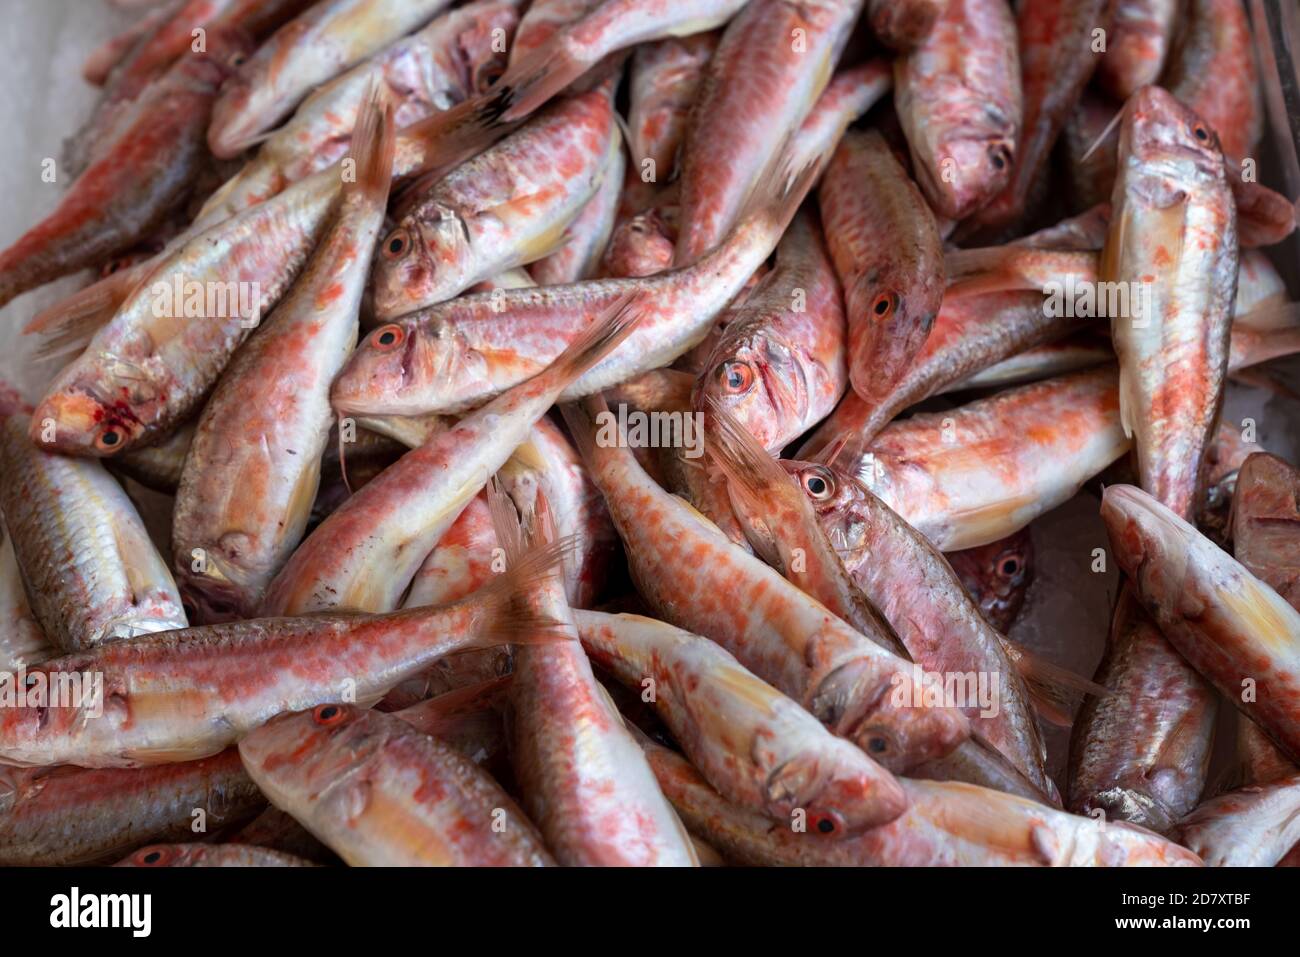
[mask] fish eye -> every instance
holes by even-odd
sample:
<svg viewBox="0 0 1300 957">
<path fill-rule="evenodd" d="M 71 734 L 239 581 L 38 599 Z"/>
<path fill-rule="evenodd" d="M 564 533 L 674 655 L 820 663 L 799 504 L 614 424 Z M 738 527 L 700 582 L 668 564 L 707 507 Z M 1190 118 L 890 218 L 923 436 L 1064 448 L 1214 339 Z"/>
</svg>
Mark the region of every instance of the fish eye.
<svg viewBox="0 0 1300 957">
<path fill-rule="evenodd" d="M 999 571 L 1005 578 L 1013 578 L 1020 570 L 1021 566 L 1019 560 L 1014 556 L 1008 556 L 1003 558 L 999 565 Z"/>
<path fill-rule="evenodd" d="M 747 391 L 753 384 L 755 378 L 753 370 L 747 363 L 730 361 L 720 365 L 718 371 L 718 379 L 724 390 L 732 394 L 737 394 Z"/>
<path fill-rule="evenodd" d="M 228 62 L 230 66 L 237 68 L 247 62 L 248 58 L 247 54 L 241 51 L 239 51 L 234 53 L 229 57 Z"/>
<path fill-rule="evenodd" d="M 841 832 L 842 826 L 838 816 L 832 810 L 810 814 L 809 820 L 814 832 L 822 836 L 831 836 Z"/>
<path fill-rule="evenodd" d="M 337 724 L 345 718 L 346 712 L 342 706 L 335 704 L 325 704 L 317 707 L 313 712 L 312 716 L 314 723 L 320 726 L 327 727 Z"/>
<path fill-rule="evenodd" d="M 505 64 L 499 61 L 497 61 L 483 68 L 480 73 L 478 85 L 480 90 L 485 90 L 495 84 L 505 74 Z"/>
<path fill-rule="evenodd" d="M 862 749 L 878 761 L 886 761 L 898 754 L 900 749 L 892 733 L 888 728 L 877 725 L 862 726 L 853 737 Z"/>
<path fill-rule="evenodd" d="M 1006 169 L 1009 164 L 1009 157 L 1007 149 L 1004 145 L 1000 144 L 991 148 L 989 152 L 989 158 L 991 163 L 995 169 L 1000 171 Z"/>
<path fill-rule="evenodd" d="M 372 343 L 376 349 L 384 351 L 390 350 L 400 345 L 405 340 L 405 330 L 398 324 L 389 324 L 377 330 L 372 336 Z"/>
<path fill-rule="evenodd" d="M 163 866 L 175 855 L 172 849 L 160 845 L 141 849 L 134 857 L 134 864 L 141 866 Z"/>
<path fill-rule="evenodd" d="M 109 426 L 102 429 L 95 439 L 96 448 L 106 451 L 110 451 L 120 446 L 124 437 L 116 427 Z"/>
<path fill-rule="evenodd" d="M 1209 143 L 1212 137 L 1212 134 L 1206 125 L 1202 122 L 1196 122 L 1192 128 L 1192 133 L 1197 140 L 1203 143 Z"/>
<path fill-rule="evenodd" d="M 891 292 L 887 292 L 879 294 L 872 303 L 871 310 L 877 319 L 883 320 L 889 318 L 896 310 L 898 303 L 898 298 L 896 294 Z"/>
<path fill-rule="evenodd" d="M 404 257 L 410 251 L 410 240 L 408 231 L 404 227 L 394 230 L 385 240 L 383 246 L 383 253 L 386 258 L 394 260 Z"/>
<path fill-rule="evenodd" d="M 833 496 L 835 488 L 834 478 L 826 470 L 819 468 L 808 468 L 801 474 L 801 483 L 806 492 L 815 500 L 826 500 Z"/>
</svg>

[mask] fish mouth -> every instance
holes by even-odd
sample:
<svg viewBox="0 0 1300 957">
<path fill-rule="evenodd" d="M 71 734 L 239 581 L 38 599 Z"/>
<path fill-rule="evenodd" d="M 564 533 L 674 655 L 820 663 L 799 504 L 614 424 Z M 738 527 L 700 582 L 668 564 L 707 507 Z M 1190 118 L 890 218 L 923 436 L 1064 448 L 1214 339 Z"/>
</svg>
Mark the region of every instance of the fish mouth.
<svg viewBox="0 0 1300 957">
<path fill-rule="evenodd" d="M 870 409 L 875 410 L 883 406 L 907 371 L 908 366 L 900 349 L 893 342 L 880 349 L 879 343 L 863 342 L 860 349 L 850 356 L 850 384 L 853 391 Z"/>
<path fill-rule="evenodd" d="M 375 279 L 372 286 L 376 319 L 386 322 L 394 321 L 418 309 L 428 301 L 426 291 L 431 284 L 430 272 L 423 262 L 424 256 L 422 248 L 416 247 L 409 253 L 410 259 L 402 263 L 382 262 L 385 268 L 375 269 Z"/>
<path fill-rule="evenodd" d="M 382 322 L 394 321 L 411 310 L 403 282 L 382 282 L 377 276 L 372 288 L 374 312 L 376 319 Z"/>
<path fill-rule="evenodd" d="M 337 414 L 357 415 L 375 411 L 364 402 L 364 376 L 346 370 L 335 379 L 330 391 L 330 405 Z"/>
<path fill-rule="evenodd" d="M 955 218 L 948 215 L 947 210 L 956 206 L 956 198 L 949 184 L 940 182 L 932 173 L 927 162 L 913 162 L 914 175 L 926 196 L 936 199 L 936 212 L 948 218 Z"/>
<path fill-rule="evenodd" d="M 105 406 L 92 396 L 81 392 L 66 392 L 50 396 L 41 401 L 31 416 L 28 435 L 37 447 L 47 451 L 104 457 L 112 454 L 112 448 L 104 449 L 97 446 L 96 435 L 112 418 Z"/>
<path fill-rule="evenodd" d="M 1172 554 L 1185 546 L 1194 530 L 1173 512 L 1148 493 L 1134 486 L 1117 485 L 1107 487 L 1103 493 L 1101 510 L 1104 521 L 1113 536 L 1124 543 L 1128 555 L 1139 563 L 1156 553 Z"/>
<path fill-rule="evenodd" d="M 179 585 L 185 612 L 191 623 L 207 625 L 238 620 L 256 615 L 256 606 L 245 607 L 241 593 L 232 584 L 207 577 L 201 578 L 186 577 Z"/>
<path fill-rule="evenodd" d="M 213 114 L 207 137 L 210 150 L 219 159 L 234 159 L 264 137 L 262 130 L 255 128 L 251 115 L 251 94 L 248 86 L 240 85 L 232 89 L 228 86 L 226 91 L 218 100 L 213 110 Z"/>
<path fill-rule="evenodd" d="M 335 379 L 330 388 L 330 404 L 335 413 L 343 415 L 403 414 L 395 407 L 408 377 L 408 356 L 413 336 L 408 330 L 399 356 L 390 351 L 363 354 L 364 343 L 358 345 L 358 349 Z"/>
<path fill-rule="evenodd" d="M 414 396 L 418 400 L 413 404 L 407 389 L 415 356 L 415 336 L 409 332 L 399 354 L 391 353 L 384 354 L 382 364 L 370 369 L 362 367 L 345 367 L 332 384 L 330 391 L 330 404 L 335 413 L 342 415 L 362 416 L 395 415 L 406 416 L 427 414 L 423 396 Z"/>
</svg>

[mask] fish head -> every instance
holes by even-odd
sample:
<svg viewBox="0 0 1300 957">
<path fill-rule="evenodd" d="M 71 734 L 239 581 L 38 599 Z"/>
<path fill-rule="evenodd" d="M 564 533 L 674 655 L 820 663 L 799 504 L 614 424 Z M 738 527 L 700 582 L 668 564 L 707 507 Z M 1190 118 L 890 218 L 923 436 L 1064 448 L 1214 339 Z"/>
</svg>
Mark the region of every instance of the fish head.
<svg viewBox="0 0 1300 957">
<path fill-rule="evenodd" d="M 202 49 L 194 50 L 179 59 L 173 69 L 184 73 L 189 81 L 204 85 L 215 95 L 218 90 L 224 91 L 226 84 L 230 83 L 258 46 L 249 32 L 233 25 L 221 25 L 206 29 L 202 44 Z"/>
<path fill-rule="evenodd" d="M 989 104 L 971 106 L 963 123 L 953 125 L 950 135 L 932 147 L 933 161 L 914 163 L 914 170 L 937 213 L 946 219 L 959 220 L 965 218 L 977 209 L 990 197 L 999 194 L 1011 179 L 1016 147 L 1015 124 L 1007 122 L 999 110 Z"/>
<path fill-rule="evenodd" d="M 1002 632 L 1013 621 L 1023 604 L 1026 591 L 1033 577 L 1033 542 L 1026 528 L 1010 536 L 989 544 L 952 553 L 946 556 L 967 590 L 976 600 L 984 616 Z"/>
<path fill-rule="evenodd" d="M 509 61 L 508 48 L 518 25 L 521 13 L 515 5 L 502 4 L 495 7 L 488 6 L 457 36 L 457 44 L 469 71 L 469 89 L 474 93 L 484 93 L 496 83 L 505 72 Z M 503 34 L 508 39 L 506 44 L 499 43 L 497 38 Z"/>
<path fill-rule="evenodd" d="M 710 400 L 715 401 L 733 416 L 769 451 L 777 450 L 794 438 L 785 423 L 801 421 L 809 403 L 807 383 L 796 355 L 785 343 L 759 332 L 738 337 L 725 337 L 714 351 L 707 371 L 701 378 L 696 390 L 696 409 L 706 409 Z"/>
<path fill-rule="evenodd" d="M 1194 529 L 1147 492 L 1130 485 L 1115 485 L 1105 488 L 1102 498 L 1101 514 L 1122 571 L 1141 582 L 1152 576 L 1163 576 L 1172 587 L 1166 594 L 1179 594 L 1189 558 L 1189 546 L 1199 535 Z"/>
<path fill-rule="evenodd" d="M 227 78 L 213 107 L 207 138 L 209 148 L 217 159 L 233 159 L 258 142 L 265 130 L 262 118 L 267 111 L 265 87 L 260 78 L 245 72 L 252 63 L 245 62 L 246 54 L 235 54 L 230 63 L 238 66 L 233 75 Z"/>
<path fill-rule="evenodd" d="M 214 574 L 208 574 L 191 572 L 187 564 L 178 568 L 175 576 L 187 617 L 193 623 L 211 624 L 237 620 L 256 616 L 256 606 L 248 608 L 243 591 L 218 571 Z"/>
<path fill-rule="evenodd" d="M 1158 189 L 1165 195 L 1153 197 L 1157 206 L 1171 205 L 1174 197 L 1194 182 L 1217 181 L 1223 177 L 1223 158 L 1217 132 L 1194 111 L 1168 92 L 1158 86 L 1146 86 L 1134 93 L 1126 103 L 1120 134 L 1120 157 L 1126 157 L 1127 175 L 1135 171 L 1142 175 L 1145 189 Z"/>
<path fill-rule="evenodd" d="M 1295 537 L 1293 532 L 1300 503 L 1300 472 L 1283 459 L 1263 451 L 1249 451 L 1240 465 L 1235 484 L 1235 499 L 1233 506 L 1238 521 L 1260 519 L 1281 530 L 1275 539 L 1269 535 L 1269 541 L 1280 547 L 1286 553 L 1300 548 L 1300 540 Z M 1237 429 L 1226 428 L 1221 431 L 1237 435 Z"/>
<path fill-rule="evenodd" d="M 82 369 L 69 369 L 73 374 L 62 378 L 37 406 L 30 420 L 29 436 L 37 446 L 51 452 L 96 457 L 109 457 L 131 447 L 146 433 L 146 427 L 139 413 L 139 401 L 150 396 L 147 376 L 121 378 L 114 375 L 112 366 L 92 364 Z"/>
<path fill-rule="evenodd" d="M 820 525 L 827 538 L 848 569 L 852 570 L 866 557 L 868 544 L 867 527 L 860 514 L 861 506 L 869 492 L 853 478 L 842 470 L 824 463 L 793 460 L 781 460 L 780 464 L 789 472 L 812 504 Z"/>
<path fill-rule="evenodd" d="M 809 710 L 836 734 L 852 742 L 877 764 L 895 773 L 905 772 L 923 763 L 946 755 L 971 736 L 971 724 L 960 710 L 942 705 L 942 688 L 932 704 L 925 694 L 913 690 L 917 669 L 900 659 L 898 669 L 886 679 L 882 678 L 876 661 L 854 658 L 839 665 L 818 683 L 809 702 Z"/>
<path fill-rule="evenodd" d="M 855 319 L 849 326 L 849 365 L 854 391 L 863 401 L 873 406 L 883 403 L 909 368 L 934 325 L 942 292 L 931 276 L 920 280 L 890 274 L 887 269 L 862 276 L 848 293 L 849 312 Z"/>
<path fill-rule="evenodd" d="M 50 765 L 50 755 L 65 753 L 70 744 L 75 750 L 112 753 L 116 730 L 130 721 L 121 691 L 97 666 L 94 654 L 81 653 L 63 656 L 38 665 L 11 671 L 0 671 L 0 733 L 0 766 L 39 767 Z M 9 774 L 9 780 L 22 779 Z"/>
<path fill-rule="evenodd" d="M 624 277 L 639 277 L 653 275 L 667 269 L 672 265 L 676 240 L 675 230 L 668 224 L 660 210 L 653 208 L 639 213 L 617 226 L 612 234 L 605 257 L 609 275 Z"/>
<path fill-rule="evenodd" d="M 469 275 L 472 253 L 467 223 L 457 212 L 441 203 L 431 209 L 422 209 L 419 216 L 407 215 L 381 241 L 373 269 L 373 289 L 376 314 L 382 318 L 392 318 L 452 297 L 469 285 L 473 277 Z"/>
<path fill-rule="evenodd" d="M 366 719 L 368 712 L 353 705 L 326 702 L 307 711 L 281 714 L 246 736 L 239 743 L 240 758 L 259 785 L 280 795 L 311 799 L 346 777 L 380 748 L 388 736 L 382 730 L 378 730 Z"/>
<path fill-rule="evenodd" d="M 805 811 L 809 833 L 833 839 L 874 827 L 893 819 L 906 810 L 907 798 L 899 784 L 851 743 L 836 739 L 823 746 L 809 747 L 772 770 L 766 781 L 766 794 L 770 814 L 787 819 L 796 808 Z"/>
<path fill-rule="evenodd" d="M 136 851 L 116 866 L 128 867 L 182 867 L 193 866 L 203 855 L 206 845 L 158 844 L 144 847 Z"/>
<path fill-rule="evenodd" d="M 236 28 L 222 28 L 222 38 L 215 44 L 209 43 L 210 49 L 218 49 L 223 68 L 229 72 L 213 105 L 207 138 L 210 150 L 219 159 L 230 159 L 236 157 L 264 138 L 265 134 L 280 121 L 295 104 L 285 101 L 285 84 L 279 82 L 285 52 L 293 47 L 292 39 L 306 28 L 299 22 L 293 22 L 271 42 L 259 46 L 249 38 L 241 42 L 236 35 Z"/>
<path fill-rule="evenodd" d="M 360 341 L 349 360 L 332 385 L 330 401 L 338 413 L 409 416 L 425 414 L 440 383 L 450 378 L 458 352 L 454 333 L 441 323 L 398 320 L 378 327 Z"/>
</svg>

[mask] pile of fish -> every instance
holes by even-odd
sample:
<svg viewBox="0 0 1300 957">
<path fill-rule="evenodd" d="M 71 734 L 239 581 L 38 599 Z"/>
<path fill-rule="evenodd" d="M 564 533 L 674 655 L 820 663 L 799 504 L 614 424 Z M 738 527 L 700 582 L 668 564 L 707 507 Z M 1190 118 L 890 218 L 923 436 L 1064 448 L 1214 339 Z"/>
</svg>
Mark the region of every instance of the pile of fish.
<svg viewBox="0 0 1300 957">
<path fill-rule="evenodd" d="M 1300 472 L 1220 415 L 1229 380 L 1284 389 L 1264 363 L 1300 351 L 1300 314 L 1265 252 L 1296 228 L 1293 201 L 1255 181 L 1268 91 L 1257 62 L 1268 32 L 1235 0 L 842 0 L 840 0 L 118 0 L 137 17 L 84 64 L 101 100 L 57 164 L 66 189 L 53 212 L 0 253 L 0 305 L 63 276 L 84 277 L 77 291 L 24 319 L 49 371 L 41 395 L 0 395 L 0 865 L 1167 865 L 1300 863 Z M 1033 577 L 1031 522 L 1079 496 L 1109 535 L 1089 560 L 1122 572 L 1097 674 L 1079 675 L 1009 637 Z M 1210 776 L 1217 715 L 1237 710 L 1233 766 Z M 1048 769 L 1047 727 L 1070 728 L 1067 773 Z"/>
</svg>

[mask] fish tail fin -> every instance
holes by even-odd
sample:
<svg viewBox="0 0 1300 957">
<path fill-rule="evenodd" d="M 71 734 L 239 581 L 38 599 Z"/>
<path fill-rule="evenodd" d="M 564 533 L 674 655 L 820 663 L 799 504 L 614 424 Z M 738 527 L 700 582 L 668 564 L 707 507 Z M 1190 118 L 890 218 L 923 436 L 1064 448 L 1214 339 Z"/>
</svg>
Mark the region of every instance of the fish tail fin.
<svg viewBox="0 0 1300 957">
<path fill-rule="evenodd" d="M 756 180 L 742 204 L 737 220 L 738 225 L 757 218 L 779 238 L 790 224 L 799 208 L 829 161 L 830 150 L 804 157 L 795 152 L 793 139 L 787 139 L 774 159 Z"/>
<path fill-rule="evenodd" d="M 367 91 L 363 105 L 355 124 L 348 156 L 353 166 L 353 175 L 345 179 L 344 194 L 356 192 L 374 204 L 386 204 L 391 184 L 396 141 L 393 104 L 379 84 L 372 81 Z"/>
<path fill-rule="evenodd" d="M 505 551 L 507 566 L 519 560 L 525 554 L 527 535 L 525 525 L 531 520 L 531 516 L 521 516 L 515 505 L 506 492 L 498 477 L 494 476 L 486 487 L 487 501 L 492 522 L 500 547 Z"/>
<path fill-rule="evenodd" d="M 565 538 L 534 547 L 529 547 L 494 580 L 482 586 L 463 601 L 477 606 L 479 621 L 472 647 L 489 647 L 501 644 L 544 644 L 556 641 L 577 640 L 573 629 L 561 621 L 546 613 L 536 603 L 517 600 L 520 596 L 531 594 L 544 585 L 556 571 L 566 552 L 572 545 L 572 538 Z"/>
<path fill-rule="evenodd" d="M 598 424 L 602 417 L 611 415 L 604 393 L 596 393 L 577 402 L 562 403 L 559 407 L 562 416 L 574 445 L 583 461 L 589 469 L 594 468 L 598 458 L 597 440 Z"/>
<path fill-rule="evenodd" d="M 407 145 L 418 144 L 419 160 L 399 164 L 398 171 L 403 177 L 415 177 L 445 169 L 482 152 L 507 133 L 515 124 L 502 117 L 511 102 L 509 93 L 495 88 L 466 100 L 448 110 L 437 113 L 402 130 L 401 140 Z"/>
<path fill-rule="evenodd" d="M 562 32 L 550 42 L 536 48 L 511 65 L 493 87 L 506 101 L 502 118 L 508 122 L 524 119 L 588 70 L 590 64 L 577 54 Z"/>
<path fill-rule="evenodd" d="M 1105 687 L 1029 652 L 1017 643 L 1004 639 L 1003 644 L 1009 658 L 1024 682 L 1035 708 L 1045 721 L 1060 727 L 1069 727 L 1072 723 L 1073 705 L 1078 698 L 1087 695 L 1103 697 L 1110 693 Z"/>
<path fill-rule="evenodd" d="M 521 560 L 529 551 L 549 546 L 556 541 L 555 529 L 544 490 L 538 488 L 531 508 L 522 516 L 498 477 L 494 476 L 486 487 L 487 502 L 499 546 L 504 550 L 507 568 Z M 569 549 L 577 543 L 574 535 L 564 539 Z"/>
<path fill-rule="evenodd" d="M 1006 245 L 1002 246 L 952 250 L 944 256 L 949 285 L 944 295 L 952 297 L 1007 291 L 1042 291 L 1048 282 L 1059 281 L 1072 273 L 1078 281 L 1096 280 L 1097 255 L 1090 252 L 1052 252 L 1035 248 Z"/>
<path fill-rule="evenodd" d="M 516 539 L 515 552 L 520 555 L 526 549 L 544 546 L 556 540 L 557 532 L 553 513 L 544 489 L 538 487 L 528 512 L 521 515 L 499 479 L 495 476 L 487 488 L 488 503 L 495 530 L 510 560 L 510 547 L 505 544 L 506 538 Z"/>
<path fill-rule="evenodd" d="M 1234 321 L 1231 348 L 1230 370 L 1234 372 L 1274 359 L 1300 352 L 1300 303 L 1288 303 L 1253 314 L 1252 325 Z"/>
<path fill-rule="evenodd" d="M 157 261 L 153 259 L 126 269 L 120 270 L 65 298 L 36 314 L 23 329 L 24 334 L 48 333 L 65 339 L 80 336 L 87 338 L 100 326 L 106 322 L 148 274 L 146 267 Z"/>
</svg>

